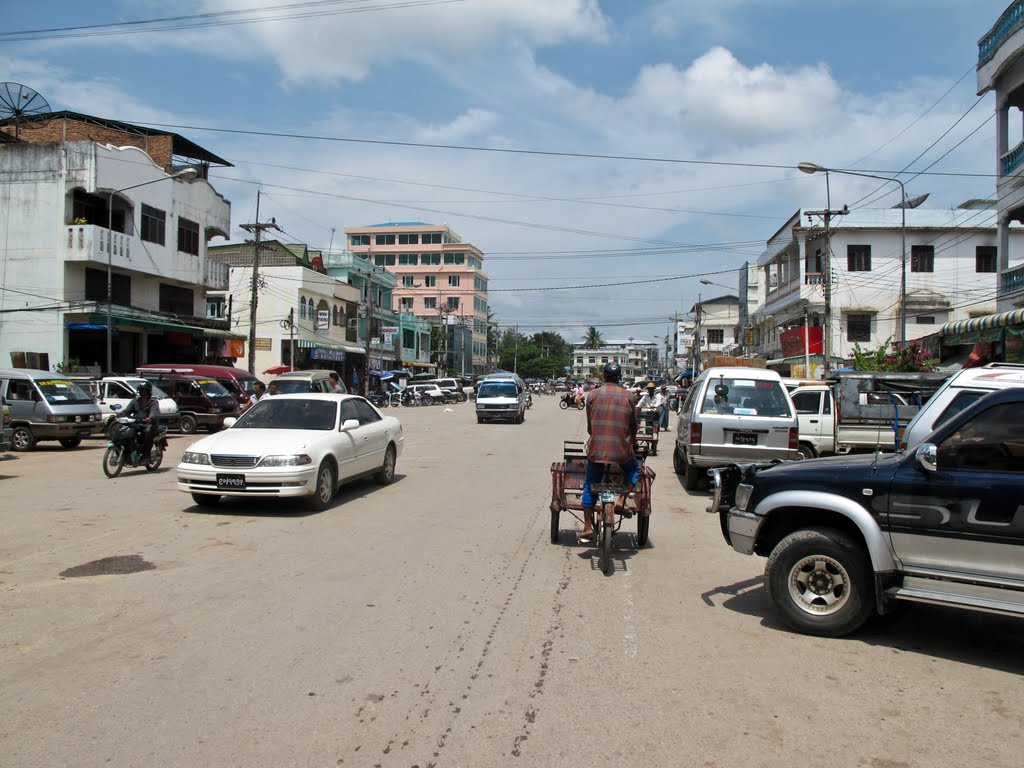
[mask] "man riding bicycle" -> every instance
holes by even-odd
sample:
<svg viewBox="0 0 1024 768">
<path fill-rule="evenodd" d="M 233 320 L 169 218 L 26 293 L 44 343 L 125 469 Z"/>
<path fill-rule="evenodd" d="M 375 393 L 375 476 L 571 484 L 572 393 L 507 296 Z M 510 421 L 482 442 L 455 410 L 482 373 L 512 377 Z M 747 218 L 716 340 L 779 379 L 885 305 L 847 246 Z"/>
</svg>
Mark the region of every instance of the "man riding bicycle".
<svg viewBox="0 0 1024 768">
<path fill-rule="evenodd" d="M 625 507 L 626 497 L 640 478 L 641 466 L 634 452 L 637 427 L 636 411 L 630 392 L 619 385 L 621 377 L 621 367 L 615 362 L 604 364 L 603 373 L 605 385 L 593 390 L 586 399 L 587 426 L 590 437 L 588 442 L 586 473 L 582 491 L 582 502 L 584 521 L 584 529 L 580 535 L 580 539 L 592 539 L 594 535 L 594 501 L 592 486 L 602 482 L 605 464 L 615 464 L 621 467 L 625 487 L 616 504 L 619 509 Z"/>
</svg>

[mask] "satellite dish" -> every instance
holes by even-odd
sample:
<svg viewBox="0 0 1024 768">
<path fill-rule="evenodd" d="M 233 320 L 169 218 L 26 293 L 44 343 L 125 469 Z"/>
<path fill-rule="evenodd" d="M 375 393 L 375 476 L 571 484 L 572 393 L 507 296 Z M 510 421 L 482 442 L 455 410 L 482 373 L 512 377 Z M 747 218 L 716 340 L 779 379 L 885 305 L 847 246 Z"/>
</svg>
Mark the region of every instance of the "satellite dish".
<svg viewBox="0 0 1024 768">
<path fill-rule="evenodd" d="M 0 120 L 14 120 L 15 130 L 15 136 L 18 136 L 20 123 L 26 118 L 41 114 L 49 113 L 51 109 L 49 104 L 40 94 L 30 87 L 15 82 L 2 82 L 0 86 Z"/>
<path fill-rule="evenodd" d="M 898 209 L 903 208 L 908 209 L 912 209 L 916 208 L 926 201 L 926 199 L 930 196 L 930 192 L 925 194 L 910 198 L 900 204 L 893 206 L 894 209 Z"/>
</svg>

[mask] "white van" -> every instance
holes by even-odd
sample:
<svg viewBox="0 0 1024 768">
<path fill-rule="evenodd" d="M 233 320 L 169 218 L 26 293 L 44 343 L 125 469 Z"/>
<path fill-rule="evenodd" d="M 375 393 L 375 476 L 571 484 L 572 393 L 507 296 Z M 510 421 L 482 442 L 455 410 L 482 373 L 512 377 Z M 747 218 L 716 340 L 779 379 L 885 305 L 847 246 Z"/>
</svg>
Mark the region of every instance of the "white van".
<svg viewBox="0 0 1024 768">
<path fill-rule="evenodd" d="M 137 397 L 138 386 L 147 380 L 140 377 L 106 377 L 92 383 L 92 392 L 104 414 L 104 431 L 108 432 L 110 427 L 115 421 L 115 414 L 127 407 L 130 402 Z M 161 426 L 177 428 L 180 420 L 178 406 L 170 396 L 159 387 L 152 384 L 152 397 L 158 400 Z"/>
<path fill-rule="evenodd" d="M 928 400 L 906 428 L 900 446 L 903 451 L 917 448 L 932 431 L 975 402 L 992 391 L 1015 387 L 1024 387 L 1024 365 L 1012 363 L 991 363 L 981 367 L 964 369 L 956 373 Z"/>
<path fill-rule="evenodd" d="M 506 375 L 492 374 L 480 380 L 475 405 L 478 423 L 495 420 L 511 421 L 515 423 L 523 423 L 525 419 L 525 383 L 517 376 L 513 374 Z"/>
<path fill-rule="evenodd" d="M 684 488 L 694 490 L 709 468 L 726 466 L 733 463 L 750 463 L 802 458 L 798 448 L 799 422 L 791 399 L 778 373 L 767 369 L 737 366 L 709 368 L 702 372 L 691 387 L 680 410 L 673 461 L 674 472 L 684 475 Z"/>
</svg>

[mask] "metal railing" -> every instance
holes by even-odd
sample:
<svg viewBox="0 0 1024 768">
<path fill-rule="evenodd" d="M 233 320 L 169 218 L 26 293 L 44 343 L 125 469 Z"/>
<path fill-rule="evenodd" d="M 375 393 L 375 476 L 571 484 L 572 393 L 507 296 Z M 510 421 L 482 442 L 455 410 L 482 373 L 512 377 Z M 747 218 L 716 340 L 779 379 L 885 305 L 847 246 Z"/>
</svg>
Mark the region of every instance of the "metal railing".
<svg viewBox="0 0 1024 768">
<path fill-rule="evenodd" d="M 1024 0 L 1018 0 L 1006 9 L 989 32 L 979 42 L 978 67 L 982 66 L 992 58 L 1005 40 L 1024 24 Z"/>
<path fill-rule="evenodd" d="M 1024 290 L 1024 266 L 1005 272 L 1000 275 L 1000 295 L 1005 295 Z"/>
</svg>

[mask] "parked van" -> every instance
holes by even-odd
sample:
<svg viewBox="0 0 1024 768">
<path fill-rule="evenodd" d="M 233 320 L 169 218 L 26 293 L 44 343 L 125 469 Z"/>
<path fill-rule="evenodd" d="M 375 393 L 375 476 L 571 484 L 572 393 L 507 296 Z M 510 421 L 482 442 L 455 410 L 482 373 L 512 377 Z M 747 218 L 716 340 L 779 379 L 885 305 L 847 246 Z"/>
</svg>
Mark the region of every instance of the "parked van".
<svg viewBox="0 0 1024 768">
<path fill-rule="evenodd" d="M 479 381 L 475 407 L 478 423 L 495 420 L 511 421 L 515 423 L 523 423 L 525 419 L 525 383 L 516 374 L 492 374 Z"/>
<path fill-rule="evenodd" d="M 726 466 L 732 463 L 747 463 L 801 458 L 798 448 L 799 422 L 792 401 L 777 372 L 761 368 L 736 366 L 709 368 L 702 372 L 693 383 L 680 410 L 673 461 L 675 473 L 684 475 L 684 487 L 690 491 L 695 489 L 708 468 Z"/>
<path fill-rule="evenodd" d="M 90 394 L 100 407 L 103 414 L 103 432 L 109 433 L 110 426 L 114 423 L 117 413 L 127 407 L 129 403 L 138 396 L 138 385 L 148 380 L 138 376 L 111 377 L 83 379 L 74 378 L 75 382 Z M 160 425 L 176 429 L 179 425 L 179 409 L 172 397 L 157 385 L 151 384 L 153 398 L 157 399 L 160 410 Z"/>
<path fill-rule="evenodd" d="M 1024 387 L 1024 365 L 1012 363 L 991 363 L 984 366 L 960 370 L 950 377 L 942 387 L 937 390 L 910 422 L 904 432 L 900 447 L 904 451 L 916 448 L 932 431 L 975 402 L 993 391 L 1009 388 Z"/>
<path fill-rule="evenodd" d="M 251 397 L 254 393 L 254 385 L 259 379 L 244 369 L 231 366 L 196 364 L 148 364 L 137 369 L 137 373 L 164 372 L 172 372 L 187 375 L 211 378 L 217 381 L 236 397 L 240 406 L 244 407 L 249 405 Z"/>
<path fill-rule="evenodd" d="M 6 402 L 10 418 L 12 448 L 16 451 L 27 451 L 32 449 L 39 440 L 57 440 L 64 448 L 75 448 L 83 439 L 101 428 L 101 411 L 90 395 L 65 376 L 41 370 L 29 369 L 0 369 L 0 394 Z"/>
<path fill-rule="evenodd" d="M 272 383 L 276 383 L 278 387 L 278 394 L 290 394 L 316 392 L 329 393 L 333 391 L 330 379 L 330 371 L 324 370 L 307 370 L 305 371 L 295 371 L 284 373 L 273 379 Z M 339 384 L 343 393 L 348 393 L 344 382 L 339 380 Z"/>
<path fill-rule="evenodd" d="M 226 418 L 239 415 L 239 404 L 235 396 L 214 379 L 201 376 L 188 376 L 176 373 L 164 373 L 146 372 L 140 376 L 170 395 L 178 407 L 180 430 L 188 435 L 196 432 L 199 426 L 205 426 L 211 433 L 221 429 Z"/>
</svg>

